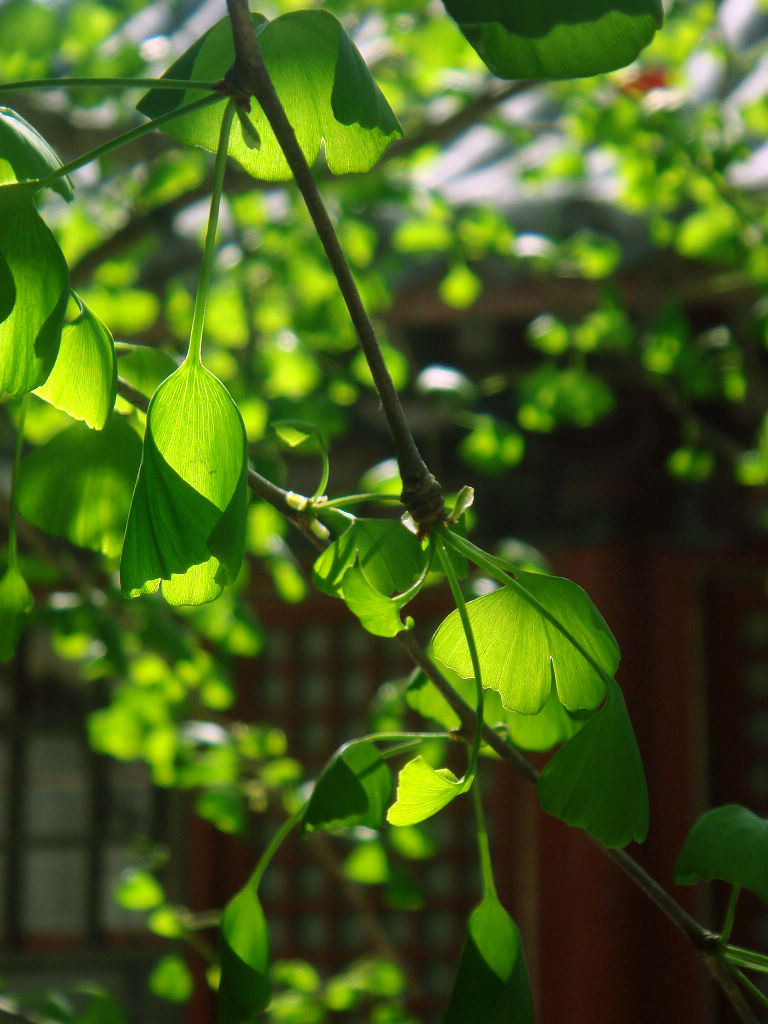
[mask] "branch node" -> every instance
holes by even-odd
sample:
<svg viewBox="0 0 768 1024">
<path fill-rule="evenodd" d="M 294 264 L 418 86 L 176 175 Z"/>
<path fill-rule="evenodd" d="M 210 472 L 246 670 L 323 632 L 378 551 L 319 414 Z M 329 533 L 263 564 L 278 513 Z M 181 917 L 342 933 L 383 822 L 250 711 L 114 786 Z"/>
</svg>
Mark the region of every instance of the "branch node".
<svg viewBox="0 0 768 1024">
<path fill-rule="evenodd" d="M 401 493 L 400 498 L 408 513 L 417 526 L 420 539 L 428 535 L 433 527 L 445 521 L 447 517 L 441 486 L 435 477 L 426 470 L 417 479 L 406 482 Z"/>
</svg>

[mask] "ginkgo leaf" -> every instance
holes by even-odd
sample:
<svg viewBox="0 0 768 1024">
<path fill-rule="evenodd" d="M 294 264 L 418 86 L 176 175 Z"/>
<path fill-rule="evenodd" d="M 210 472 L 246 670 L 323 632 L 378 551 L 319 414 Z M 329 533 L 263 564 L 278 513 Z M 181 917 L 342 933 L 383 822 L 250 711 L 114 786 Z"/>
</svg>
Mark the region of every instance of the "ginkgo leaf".
<svg viewBox="0 0 768 1024">
<path fill-rule="evenodd" d="M 363 60 L 338 20 L 331 13 L 317 9 L 290 12 L 268 22 L 261 14 L 252 15 L 264 61 L 308 162 L 316 160 L 322 145 L 328 168 L 335 174 L 369 171 L 393 139 L 402 133 L 396 118 L 373 80 Z M 253 130 L 244 136 L 240 120 L 233 124 L 228 151 L 252 176 L 268 180 L 286 180 L 292 176 L 273 133 L 260 108 L 255 108 L 248 116 Z M 231 27 L 227 18 L 215 25 L 165 73 L 168 78 L 207 81 L 221 79 L 234 60 L 234 52 Z M 216 151 L 225 101 L 175 119 L 163 128 L 179 141 Z M 155 117 L 195 98 L 198 94 L 172 90 L 148 91 L 137 108 L 148 117 Z"/>
<path fill-rule="evenodd" d="M 768 820 L 739 805 L 731 804 L 718 807 L 705 812 L 694 825 L 684 843 L 676 862 L 674 876 L 677 884 L 691 884 L 701 879 L 709 880 L 718 879 L 746 888 L 758 895 L 763 902 L 768 903 Z"/>
<path fill-rule="evenodd" d="M 313 568 L 313 580 L 318 589 L 332 596 L 345 596 L 343 583 L 346 573 L 357 564 L 364 572 L 371 586 L 382 594 L 389 595 L 406 591 L 423 572 L 428 556 L 415 535 L 405 528 L 399 520 L 366 518 L 355 520 L 317 559 Z"/>
<path fill-rule="evenodd" d="M 441 1024 L 534 1024 L 534 1015 L 530 989 L 519 930 L 504 908 L 493 894 L 488 894 L 470 915 L 466 938 L 462 951 L 458 970 Z"/>
<path fill-rule="evenodd" d="M 538 79 L 553 79 L 589 76 L 616 69 L 630 64 L 650 41 L 663 19 L 662 0 L 579 0 L 537 0 L 528 4 L 515 0 L 443 0 L 445 8 L 458 24 L 465 36 L 491 70 L 501 78 Z"/>
<path fill-rule="evenodd" d="M 8 661 L 12 658 L 16 650 L 19 638 L 33 605 L 32 595 L 22 575 L 16 566 L 9 565 L 0 581 L 0 662 Z"/>
<path fill-rule="evenodd" d="M 224 585 L 233 581 L 241 565 L 244 549 L 247 503 L 247 459 L 245 430 L 240 413 L 223 384 L 197 361 L 189 359 L 157 389 L 148 409 L 142 462 L 130 510 L 121 563 L 122 592 L 131 597 L 156 591 L 162 579 L 164 597 L 171 605 L 202 604 L 217 597 Z"/>
<path fill-rule="evenodd" d="M 251 1024 L 271 1000 L 271 988 L 269 979 L 270 943 L 266 921 L 256 892 L 249 885 L 232 898 L 225 908 L 221 919 L 221 975 L 218 993 L 218 1024 Z"/>
<path fill-rule="evenodd" d="M 82 420 L 94 429 L 103 429 L 115 404 L 117 371 L 113 337 L 107 327 L 79 297 L 73 293 L 81 312 L 74 321 L 65 325 L 61 334 L 61 342 L 55 364 L 46 382 L 35 391 L 37 395 L 76 419 Z"/>
<path fill-rule="evenodd" d="M 403 766 L 399 774 L 396 800 L 387 813 L 387 819 L 390 824 L 398 826 L 413 825 L 434 815 L 459 795 L 467 790 L 472 782 L 459 780 L 448 768 L 434 769 L 421 754 Z"/>
<path fill-rule="evenodd" d="M 113 413 L 101 431 L 90 430 L 84 423 L 74 424 L 44 444 L 26 454 L 20 465 L 17 487 L 18 508 L 24 518 L 49 534 L 66 537 L 74 544 L 114 557 L 120 553 L 134 487 L 141 460 L 141 439 L 123 416 Z"/>
<path fill-rule="evenodd" d="M 393 786 L 391 773 L 375 745 L 368 740 L 358 740 L 345 745 L 336 752 L 323 770 L 315 785 L 302 820 L 304 827 L 310 829 L 335 829 L 362 826 L 377 829 L 382 826 L 387 808 L 392 796 Z"/>
<path fill-rule="evenodd" d="M 581 827 L 606 848 L 624 847 L 633 840 L 642 842 L 647 835 L 649 814 L 648 792 L 640 753 L 621 690 L 614 680 L 610 680 L 604 706 L 586 722 L 582 729 L 558 750 L 541 772 L 537 785 L 538 798 L 543 809 L 571 825 Z"/>
<path fill-rule="evenodd" d="M 549 698 L 554 680 L 559 699 L 569 711 L 597 707 L 605 693 L 605 679 L 615 673 L 620 657 L 619 649 L 607 625 L 585 592 L 573 582 L 562 578 L 519 571 L 514 585 L 509 585 L 468 603 L 467 610 L 478 650 L 483 686 L 499 691 L 504 708 L 525 714 L 537 714 Z M 439 626 L 432 643 L 434 656 L 466 679 L 474 675 L 464 630 L 457 610 Z"/>
<path fill-rule="evenodd" d="M 37 212 L 29 198 L 14 202 L 0 202 L 0 311 L 9 311 L 0 324 L 0 398 L 7 395 L 19 396 L 41 385 L 49 375 L 57 356 L 69 293 L 69 272 L 61 251 L 54 237 Z"/>
<path fill-rule="evenodd" d="M 412 593 L 390 597 L 381 593 L 372 586 L 365 573 L 361 568 L 354 566 L 348 570 L 344 577 L 343 590 L 344 601 L 352 612 L 356 615 L 366 630 L 375 636 L 393 637 L 413 623 L 411 619 L 406 625 L 401 621 L 400 611 L 412 597 Z"/>
<path fill-rule="evenodd" d="M 53 149 L 34 127 L 16 112 L 6 107 L 0 107 L 0 184 L 37 180 L 62 166 L 61 161 Z M 73 197 L 73 191 L 71 181 L 67 175 L 58 179 L 50 186 L 68 201 Z"/>
</svg>

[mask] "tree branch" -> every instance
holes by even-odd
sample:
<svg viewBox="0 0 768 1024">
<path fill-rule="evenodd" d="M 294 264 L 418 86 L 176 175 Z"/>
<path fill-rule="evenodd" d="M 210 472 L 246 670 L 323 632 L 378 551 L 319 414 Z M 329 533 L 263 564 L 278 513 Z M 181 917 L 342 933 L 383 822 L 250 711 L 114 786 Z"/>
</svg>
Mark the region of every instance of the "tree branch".
<svg viewBox="0 0 768 1024">
<path fill-rule="evenodd" d="M 254 96 L 260 105 L 280 145 L 312 220 L 343 297 L 366 359 L 390 429 L 403 485 L 401 499 L 417 524 L 425 531 L 445 517 L 441 488 L 434 476 L 430 473 L 416 445 L 391 377 L 387 368 L 371 321 L 366 311 L 352 273 L 309 167 L 262 59 L 246 0 L 227 0 L 235 44 L 236 60 L 225 79 L 237 101 L 243 103 L 248 96 Z"/>
</svg>

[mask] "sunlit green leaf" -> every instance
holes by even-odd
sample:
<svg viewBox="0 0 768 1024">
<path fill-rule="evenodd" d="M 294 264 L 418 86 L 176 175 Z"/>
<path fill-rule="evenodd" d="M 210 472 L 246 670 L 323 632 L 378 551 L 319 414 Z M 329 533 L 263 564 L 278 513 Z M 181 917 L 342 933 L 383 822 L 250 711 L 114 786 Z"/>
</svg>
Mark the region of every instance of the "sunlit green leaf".
<svg viewBox="0 0 768 1024">
<path fill-rule="evenodd" d="M 569 711 L 597 706 L 605 693 L 604 675 L 613 676 L 620 658 L 618 647 L 608 627 L 586 593 L 573 582 L 561 578 L 519 571 L 515 574 L 519 589 L 507 586 L 468 603 L 467 609 L 477 645 L 484 686 L 499 691 L 504 708 L 526 714 L 537 714 L 549 698 L 553 680 L 560 700 Z M 433 651 L 436 658 L 466 678 L 472 677 L 473 671 L 466 639 L 458 611 L 454 611 L 439 627 L 433 639 Z M 558 621 L 595 664 L 591 663 L 540 609 Z"/>
<path fill-rule="evenodd" d="M 520 934 L 518 928 L 494 895 L 488 894 L 469 917 L 468 929 L 457 973 L 445 1013 L 442 1018 L 442 1024 L 525 1024 L 533 1024 L 534 1014 Z"/>
<path fill-rule="evenodd" d="M 468 789 L 468 784 L 459 780 L 448 768 L 435 769 L 420 755 L 403 766 L 399 774 L 396 800 L 387 813 L 387 819 L 391 825 L 413 825 L 434 815 L 459 795 Z"/>
<path fill-rule="evenodd" d="M 318 157 L 322 143 L 328 168 L 336 174 L 365 171 L 371 168 L 392 140 L 401 133 L 397 120 L 377 87 L 355 47 L 336 18 L 327 11 L 294 11 L 268 22 L 258 14 L 252 15 L 264 61 L 302 149 L 310 164 Z M 234 123 L 228 151 L 253 176 L 270 180 L 283 180 L 292 176 L 270 126 L 259 107 L 249 114 L 252 130 L 245 139 L 239 122 Z M 221 79 L 234 60 L 231 26 L 226 18 L 214 26 L 165 73 L 169 78 L 208 81 Z M 216 151 L 224 101 L 171 122 L 166 128 L 177 140 Z M 138 104 L 141 112 L 152 118 L 195 98 L 200 93 L 152 90 Z M 261 139 L 259 148 L 253 146 L 254 137 Z"/>
<path fill-rule="evenodd" d="M 363 885 L 379 885 L 387 882 L 389 875 L 389 867 L 386 852 L 382 844 L 374 840 L 358 844 L 344 861 L 343 871 L 346 878 Z"/>
<path fill-rule="evenodd" d="M 389 597 L 381 593 L 373 587 L 362 569 L 356 566 L 349 569 L 344 575 L 343 586 L 344 601 L 352 612 L 357 616 L 366 630 L 375 636 L 388 637 L 395 636 L 408 626 L 401 621 L 400 612 L 412 595 Z"/>
<path fill-rule="evenodd" d="M 739 805 L 731 804 L 711 809 L 702 815 L 694 825 L 684 843 L 675 866 L 675 881 L 679 884 L 692 884 L 701 879 L 709 880 L 718 879 L 746 888 L 758 895 L 763 902 L 768 903 L 768 820 Z"/>
<path fill-rule="evenodd" d="M 117 372 L 113 338 L 107 326 L 76 296 L 81 312 L 74 321 L 64 326 L 56 362 L 46 382 L 36 391 L 37 395 L 76 419 L 83 420 L 92 428 L 103 429 L 115 404 Z"/>
<path fill-rule="evenodd" d="M 9 566 L 0 580 L 0 662 L 9 661 L 13 656 L 26 620 L 33 607 L 32 595 L 20 571 L 14 566 Z"/>
<path fill-rule="evenodd" d="M 493 72 L 503 78 L 532 79 L 553 79 L 589 76 L 616 69 L 631 63 L 650 41 L 662 22 L 663 12 L 660 0 L 584 0 L 577 4 L 564 0 L 539 0 L 535 3 L 520 3 L 515 0 L 443 0 L 446 9 L 457 22 L 468 40 Z"/>
<path fill-rule="evenodd" d="M 410 587 L 422 572 L 427 556 L 416 537 L 397 520 L 357 519 L 317 559 L 313 568 L 313 580 L 318 589 L 332 596 L 344 596 L 343 586 L 345 574 L 356 564 L 363 570 L 370 584 L 382 594 L 402 593 Z"/>
<path fill-rule="evenodd" d="M 2 206 L 0 218 L 0 310 L 11 310 L 0 324 L 0 398 L 6 395 L 18 396 L 34 389 L 46 380 L 56 360 L 69 293 L 69 278 L 68 269 L 56 240 L 37 212 L 31 201 L 27 199 Z"/>
<path fill-rule="evenodd" d="M 114 897 L 118 904 L 126 909 L 136 911 L 144 911 L 153 909 L 163 903 L 165 898 L 163 890 L 156 878 L 148 871 L 136 868 L 131 868 L 123 872 L 114 891 Z"/>
<path fill-rule="evenodd" d="M 540 775 L 537 786 L 539 802 L 544 810 L 571 825 L 583 828 L 606 848 L 624 847 L 633 840 L 642 842 L 647 835 L 649 811 L 647 787 L 640 753 L 621 690 L 612 679 L 608 685 L 605 704 L 549 761 Z"/>
<path fill-rule="evenodd" d="M 156 591 L 162 579 L 163 595 L 169 604 L 202 604 L 217 597 L 224 585 L 233 581 L 242 563 L 247 509 L 247 463 L 245 430 L 239 413 L 224 385 L 200 364 L 188 359 L 154 394 L 148 413 L 142 463 L 127 525 L 121 565 L 121 580 L 124 593 L 132 597 Z"/>
<path fill-rule="evenodd" d="M 67 537 L 74 544 L 115 557 L 120 551 L 141 458 L 141 439 L 121 415 L 112 414 L 102 431 L 92 431 L 84 424 L 75 424 L 49 441 L 25 455 L 20 467 L 18 482 L 18 506 L 25 519 L 50 534 Z"/>
<path fill-rule="evenodd" d="M 160 959 L 153 969 L 149 976 L 148 983 L 150 990 L 155 996 L 173 1003 L 185 1003 L 191 996 L 194 989 L 194 981 L 191 973 L 183 958 L 174 954 L 167 954 Z"/>
<path fill-rule="evenodd" d="M 6 107 L 0 107 L 0 184 L 37 180 L 62 166 L 60 159 L 52 148 L 35 128 L 16 112 Z M 74 194 L 69 176 L 63 176 L 50 186 L 64 198 L 70 200 Z"/>
<path fill-rule="evenodd" d="M 373 743 L 362 740 L 347 744 L 334 754 L 317 780 L 303 817 L 303 826 L 311 830 L 348 828 L 361 825 L 376 829 L 381 828 L 393 791 L 392 775 Z"/>
<path fill-rule="evenodd" d="M 219 1024 L 250 1024 L 269 1003 L 271 991 L 269 976 L 270 944 L 266 921 L 256 893 L 247 886 L 226 905 L 221 922 L 221 975 L 218 998 Z"/>
</svg>

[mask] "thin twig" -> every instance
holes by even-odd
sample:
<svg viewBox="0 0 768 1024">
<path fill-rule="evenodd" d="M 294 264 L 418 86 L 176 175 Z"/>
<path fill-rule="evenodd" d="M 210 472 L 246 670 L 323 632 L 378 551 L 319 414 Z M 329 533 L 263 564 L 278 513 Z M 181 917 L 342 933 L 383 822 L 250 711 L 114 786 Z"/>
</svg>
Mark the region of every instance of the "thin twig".
<svg viewBox="0 0 768 1024">
<path fill-rule="evenodd" d="M 427 531 L 433 523 L 442 521 L 445 515 L 441 487 L 429 471 L 417 447 L 381 351 L 373 325 L 366 311 L 350 268 L 305 157 L 264 64 L 246 0 L 227 0 L 234 38 L 236 59 L 226 78 L 236 99 L 240 102 L 253 95 L 260 105 L 278 141 L 307 208 L 336 279 L 371 372 L 391 434 L 403 484 L 402 501 L 416 522 Z"/>
</svg>

